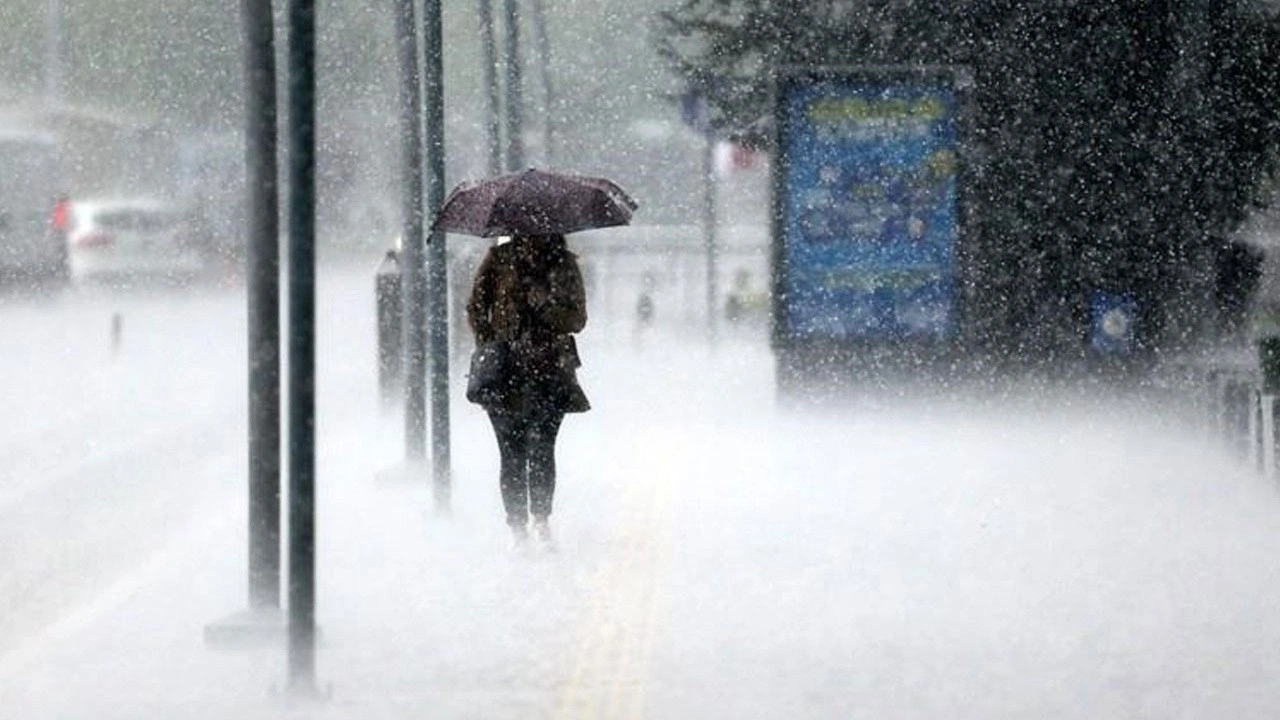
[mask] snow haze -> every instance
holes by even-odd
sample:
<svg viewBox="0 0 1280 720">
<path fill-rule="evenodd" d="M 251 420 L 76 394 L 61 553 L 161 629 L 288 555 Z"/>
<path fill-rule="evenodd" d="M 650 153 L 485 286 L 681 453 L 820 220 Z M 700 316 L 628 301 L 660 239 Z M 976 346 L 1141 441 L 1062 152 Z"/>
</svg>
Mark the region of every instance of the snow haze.
<svg viewBox="0 0 1280 720">
<path fill-rule="evenodd" d="M 290 685 L 283 616 L 266 612 L 246 638 L 249 491 L 248 259 L 260 187 L 246 187 L 248 103 L 271 83 L 246 84 L 244 9 L 275 15 L 281 191 L 288 197 L 290 119 L 289 33 L 292 3 L 149 0 L 4 0 L 0 23 L 0 720 L 550 719 L 759 720 L 1271 720 L 1280 714 L 1280 511 L 1277 482 L 1210 421 L 1208 370 L 1244 371 L 1257 390 L 1257 340 L 1280 329 L 1280 2 L 1187 0 L 1029 3 L 715 0 L 316 3 L 316 293 L 316 687 Z M 488 241 L 450 235 L 444 242 L 450 280 L 450 508 L 436 506 L 430 464 L 407 464 L 403 398 L 380 396 L 374 272 L 389 249 L 417 249 L 418 219 L 405 135 L 427 126 L 428 198 L 471 179 L 532 166 L 611 178 L 640 203 L 630 226 L 570 235 L 589 296 L 579 375 L 593 410 L 566 418 L 557 444 L 556 551 L 513 549 L 500 498 L 498 449 L 487 417 L 463 396 L 472 341 L 462 303 Z M 784 347 L 898 350 L 923 338 L 954 364 L 908 369 L 906 382 L 853 381 L 835 361 L 812 364 L 844 382 L 790 394 Z M 401 9 L 442 11 L 441 69 L 443 87 L 425 82 L 432 121 L 402 116 Z"/>
<path fill-rule="evenodd" d="M 525 556 L 510 552 L 496 486 L 497 454 L 488 424 L 476 407 L 454 398 L 453 514 L 434 513 L 427 472 L 407 480 L 390 471 L 402 457 L 402 421 L 378 405 L 373 362 L 372 291 L 367 266 L 332 266 L 321 275 L 319 426 L 319 678 L 332 697 L 306 703 L 281 697 L 285 659 L 278 643 L 233 650 L 205 646 L 203 628 L 243 607 L 245 598 L 243 293 L 231 288 L 156 295 L 102 291 L 3 303 L 6 344 L 4 407 L 22 409 L 4 428 L 0 592 L 6 605 L 0 688 L 5 715 L 29 718 L 404 717 L 625 717 L 1135 718 L 1270 717 L 1280 698 L 1269 668 L 1280 645 L 1274 548 L 1280 537 L 1275 489 L 1208 440 L 1205 430 L 1169 405 L 1075 391 L 992 399 L 961 392 L 915 401 L 786 410 L 774 399 L 771 356 L 757 330 L 726 335 L 713 352 L 670 319 L 637 339 L 628 313 L 598 313 L 582 338 L 583 380 L 595 409 L 567 419 L 559 448 L 558 554 Z M 121 342 L 113 354 L 108 328 L 115 312 L 124 317 Z"/>
</svg>

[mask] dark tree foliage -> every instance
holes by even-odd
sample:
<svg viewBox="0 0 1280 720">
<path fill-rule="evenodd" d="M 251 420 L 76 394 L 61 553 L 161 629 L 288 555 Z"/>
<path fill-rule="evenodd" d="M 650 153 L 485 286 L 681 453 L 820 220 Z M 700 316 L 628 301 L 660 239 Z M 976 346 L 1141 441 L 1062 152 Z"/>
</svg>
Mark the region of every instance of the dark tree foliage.
<svg viewBox="0 0 1280 720">
<path fill-rule="evenodd" d="M 727 132 L 769 113 L 771 69 L 783 65 L 947 64 L 968 66 L 974 79 L 966 112 L 968 239 L 976 301 L 970 309 L 970 336 L 981 345 L 1027 358 L 1057 359 L 1084 351 L 1090 295 L 1096 290 L 1132 293 L 1142 309 L 1139 339 L 1148 350 L 1178 347 L 1213 326 L 1212 283 L 1214 260 L 1229 234 L 1260 201 L 1260 190 L 1277 171 L 1280 141 L 1280 18 L 1240 4 L 1210 0 L 687 0 L 661 17 L 658 49 L 692 88 L 707 94 L 716 110 L 715 122 Z"/>
</svg>

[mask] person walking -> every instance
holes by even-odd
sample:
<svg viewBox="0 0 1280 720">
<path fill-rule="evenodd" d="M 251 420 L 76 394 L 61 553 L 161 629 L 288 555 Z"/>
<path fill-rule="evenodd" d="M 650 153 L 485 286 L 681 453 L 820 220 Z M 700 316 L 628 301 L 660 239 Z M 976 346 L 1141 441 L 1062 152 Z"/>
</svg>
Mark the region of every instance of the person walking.
<svg viewBox="0 0 1280 720">
<path fill-rule="evenodd" d="M 563 234 L 516 235 L 508 242 L 492 246 L 478 267 L 466 308 L 468 321 L 478 348 L 495 343 L 505 344 L 509 359 L 497 392 L 477 400 L 488 414 L 497 441 L 500 458 L 500 490 L 508 524 L 518 547 L 526 544 L 531 532 L 543 547 L 554 548 L 549 522 L 556 485 L 555 442 L 565 414 L 590 410 L 590 404 L 577 380 L 576 371 L 581 364 L 573 335 L 584 328 L 587 318 L 583 277 L 575 255 L 568 250 Z"/>
</svg>

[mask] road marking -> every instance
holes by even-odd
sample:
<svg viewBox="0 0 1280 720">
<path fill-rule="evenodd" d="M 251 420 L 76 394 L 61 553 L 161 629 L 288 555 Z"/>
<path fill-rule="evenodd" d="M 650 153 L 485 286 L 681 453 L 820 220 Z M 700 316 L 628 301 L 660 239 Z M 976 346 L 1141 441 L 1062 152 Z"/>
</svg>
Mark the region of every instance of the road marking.
<svg viewBox="0 0 1280 720">
<path fill-rule="evenodd" d="M 571 658 L 567 682 L 563 685 L 556 717 L 562 720 L 633 720 L 644 717 L 659 619 L 662 577 L 669 555 L 673 476 L 687 474 L 689 469 L 680 467 L 691 455 L 669 437 L 637 443 L 637 458 L 661 449 L 658 465 L 628 478 L 623 490 L 622 519 L 613 545 L 616 549 L 606 557 L 592 579 L 588 603 Z"/>
<path fill-rule="evenodd" d="M 237 522 L 239 514 L 225 510 L 206 517 L 159 549 L 152 552 L 131 570 L 121 575 L 105 589 L 79 605 L 66 611 L 63 615 L 11 651 L 0 656 L 0 678 L 9 678 L 36 663 L 65 643 L 125 605 L 141 590 L 153 584 L 181 560 L 185 561 L 220 536 L 224 536 Z"/>
</svg>

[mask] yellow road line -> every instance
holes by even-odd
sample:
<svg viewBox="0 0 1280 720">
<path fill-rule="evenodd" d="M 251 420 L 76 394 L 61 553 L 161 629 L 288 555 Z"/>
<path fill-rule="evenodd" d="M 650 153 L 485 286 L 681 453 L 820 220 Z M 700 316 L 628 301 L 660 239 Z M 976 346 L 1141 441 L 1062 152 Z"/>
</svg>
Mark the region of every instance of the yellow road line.
<svg viewBox="0 0 1280 720">
<path fill-rule="evenodd" d="M 646 615 L 643 624 L 644 632 L 637 658 L 647 681 L 652 669 L 652 661 L 656 643 L 658 610 L 664 593 L 662 584 L 654 583 L 645 606 Z M 662 533 L 657 540 L 654 552 L 653 562 L 655 569 L 660 570 L 667 566 L 672 543 L 671 533 Z M 643 690 L 634 694 L 627 718 L 645 718 L 647 694 Z M 665 518 L 669 518 L 670 500 L 670 484 L 665 484 L 658 489 L 660 495 L 656 515 Z"/>
<path fill-rule="evenodd" d="M 593 577 L 588 608 L 578 638 L 556 717 L 562 720 L 632 720 L 644 717 L 659 615 L 660 581 L 668 556 L 672 475 L 681 474 L 678 464 L 690 455 L 668 445 L 662 466 L 642 477 L 632 477 L 623 488 L 622 521 L 617 535 L 616 550 L 606 557 L 601 568 Z M 639 451 L 651 453 L 662 444 L 653 443 Z"/>
<path fill-rule="evenodd" d="M 578 701 L 566 717 L 586 718 L 609 717 L 612 685 L 610 681 L 618 676 L 618 664 L 626 650 L 624 641 L 629 597 L 628 576 L 634 569 L 636 555 L 644 540 L 644 534 L 634 520 L 634 513 L 642 511 L 644 498 L 635 484 L 626 487 L 624 512 L 631 516 L 622 526 L 620 533 L 620 551 L 606 560 L 594 590 L 591 604 L 593 620 L 584 629 L 587 650 L 576 660 L 574 674 L 577 679 L 577 687 L 568 689 Z"/>
</svg>

